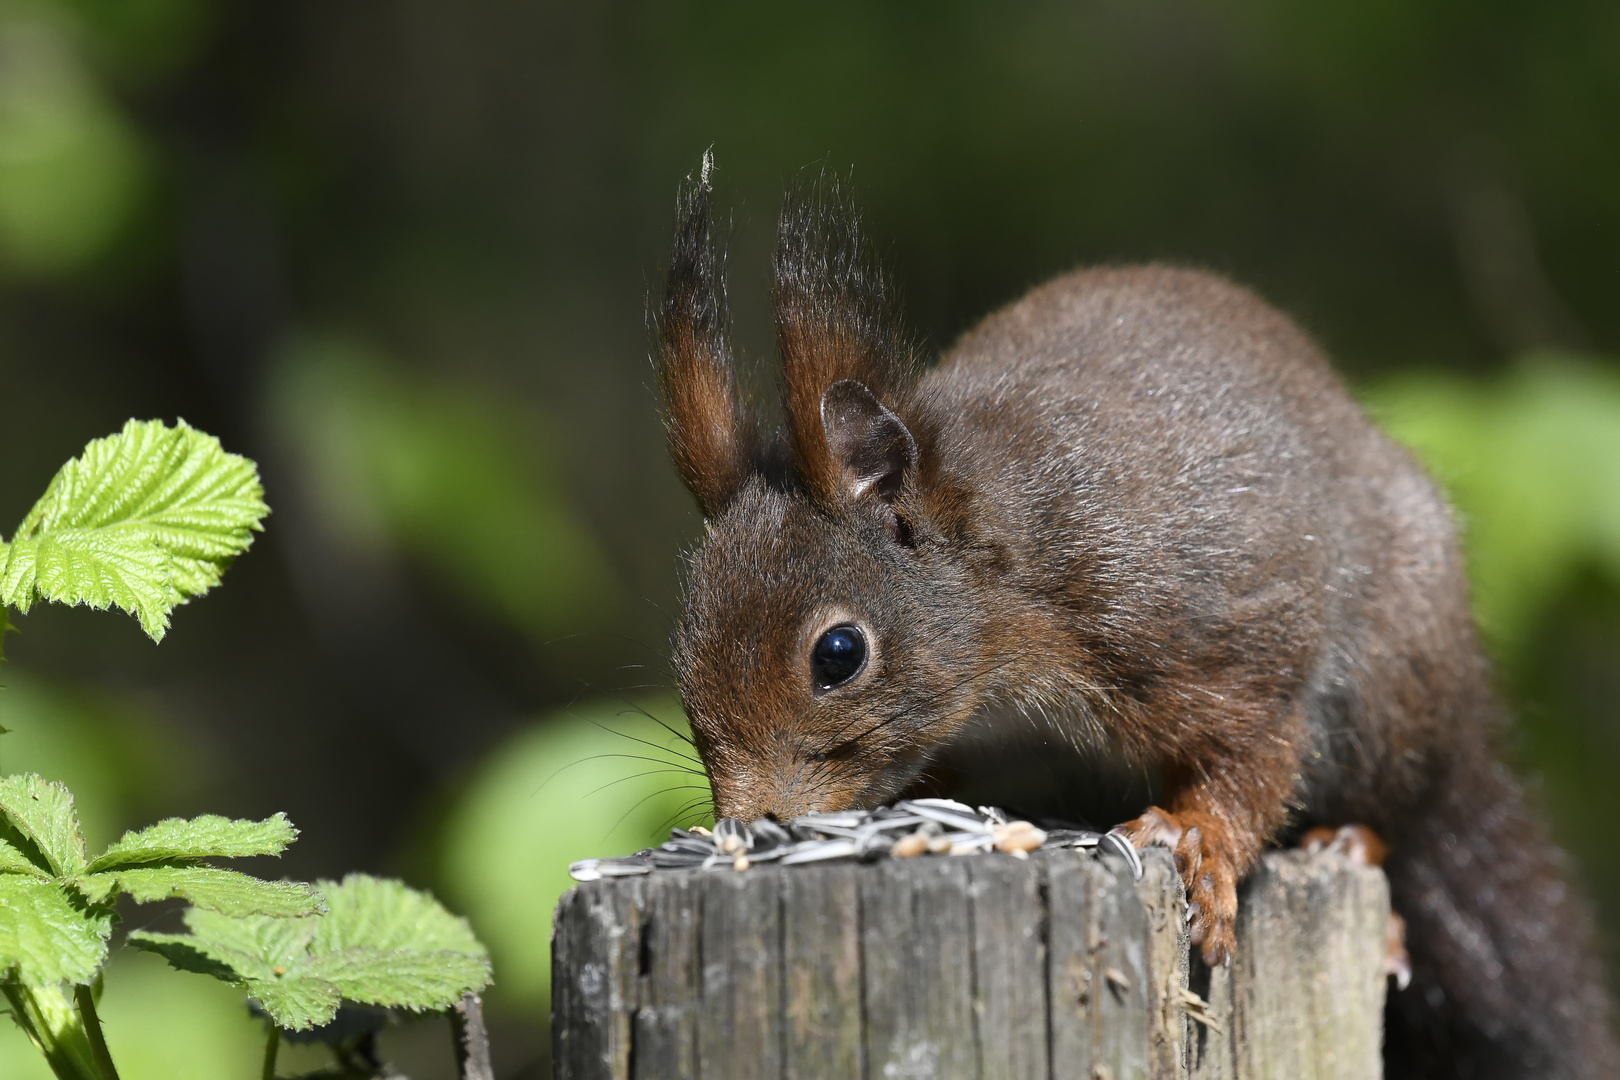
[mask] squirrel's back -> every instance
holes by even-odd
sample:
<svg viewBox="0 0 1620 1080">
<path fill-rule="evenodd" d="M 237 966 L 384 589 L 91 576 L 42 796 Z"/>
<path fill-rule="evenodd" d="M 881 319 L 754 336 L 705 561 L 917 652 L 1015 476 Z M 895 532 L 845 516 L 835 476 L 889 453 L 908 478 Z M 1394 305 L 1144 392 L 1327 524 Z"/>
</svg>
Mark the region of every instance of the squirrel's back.
<svg viewBox="0 0 1620 1080">
<path fill-rule="evenodd" d="M 1023 594 L 1006 607 L 1050 605 L 1086 653 L 1113 661 L 1113 683 L 1139 698 L 1158 675 L 1185 685 L 1187 671 L 1238 670 L 1252 657 L 1272 667 L 1271 693 L 1297 693 L 1301 708 L 1269 733 L 1297 745 L 1299 826 L 1361 822 L 1388 838 L 1393 905 L 1409 921 L 1415 983 L 1391 994 L 1389 1076 L 1614 1076 L 1617 1064 L 1587 910 L 1518 783 L 1497 759 L 1504 719 L 1474 630 L 1455 525 L 1443 496 L 1414 460 L 1373 426 L 1313 342 L 1292 322 L 1248 291 L 1206 272 L 1152 266 L 1076 271 L 1038 288 L 969 331 L 924 383 L 955 424 L 940 453 L 977 499 L 973 540 L 998 550 L 995 573 Z M 1176 726 L 1157 714 L 1141 742 L 1163 739 Z"/>
<path fill-rule="evenodd" d="M 1388 729 L 1415 719 L 1363 699 L 1411 678 L 1409 658 L 1421 656 L 1432 680 L 1424 696 L 1463 695 L 1474 706 L 1482 677 L 1468 614 L 1466 585 L 1451 519 L 1442 496 L 1416 463 L 1371 424 L 1315 344 L 1293 322 L 1247 290 L 1205 271 L 1152 266 L 1080 270 L 1045 284 L 969 331 L 925 382 L 958 424 L 944 456 L 981 495 L 982 527 L 1010 556 L 1031 591 L 1050 597 L 1070 588 L 1095 621 L 1100 591 L 1133 619 L 1150 610 L 1155 630 L 1214 649 L 1233 635 L 1265 634 L 1267 657 L 1293 664 L 1303 679 L 1311 737 L 1328 763 L 1307 780 L 1323 797 L 1336 798 L 1346 778 L 1356 782 L 1358 805 L 1385 796 L 1388 776 L 1364 783 L 1397 742 L 1405 751 L 1421 733 L 1396 738 Z M 1334 740 L 1347 708 L 1370 730 L 1358 741 Z"/>
</svg>

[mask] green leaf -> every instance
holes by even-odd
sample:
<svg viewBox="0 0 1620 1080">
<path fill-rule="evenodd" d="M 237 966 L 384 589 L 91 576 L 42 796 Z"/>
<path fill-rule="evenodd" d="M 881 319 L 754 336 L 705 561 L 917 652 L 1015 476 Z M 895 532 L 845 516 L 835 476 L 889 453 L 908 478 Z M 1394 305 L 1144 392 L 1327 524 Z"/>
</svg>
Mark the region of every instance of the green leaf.
<svg viewBox="0 0 1620 1080">
<path fill-rule="evenodd" d="M 161 954 L 175 968 L 205 974 L 233 983 L 256 998 L 280 1027 L 302 1030 L 329 1022 L 335 1015 L 342 993 L 330 980 L 308 977 L 304 972 L 319 918 L 276 919 L 257 916 L 235 918 L 194 908 L 184 913 L 190 935 L 132 933 L 128 939 L 134 946 Z"/>
<path fill-rule="evenodd" d="M 255 998 L 280 1027 L 292 1030 L 306 1030 L 329 1023 L 335 1017 L 342 995 L 338 987 L 323 980 L 289 975 L 283 978 L 264 980 L 248 980 L 242 987 Z"/>
<path fill-rule="evenodd" d="M 41 878 L 51 877 L 46 870 L 38 866 L 17 847 L 4 839 L 0 839 L 0 874 L 19 873 Z"/>
<path fill-rule="evenodd" d="M 166 860 L 217 857 L 241 857 L 279 854 L 297 837 L 297 831 L 282 813 L 261 821 L 233 820 L 217 815 L 207 815 L 188 820 L 175 818 L 166 819 L 148 828 L 129 832 L 89 864 L 87 870 L 92 873 L 110 869 Z"/>
<path fill-rule="evenodd" d="M 63 467 L 0 556 L 0 603 L 25 612 L 39 599 L 104 608 L 114 605 L 136 616 L 155 642 L 165 636 L 172 608 L 216 585 L 229 562 L 247 549 L 267 512 L 254 463 L 223 451 L 217 440 L 180 422 L 173 429 L 158 421 L 128 421 L 120 434 L 90 442 L 83 455 Z"/>
<path fill-rule="evenodd" d="M 382 879 L 363 874 L 349 874 L 342 882 L 320 881 L 316 886 L 327 899 L 330 914 L 318 924 L 312 950 L 317 953 L 357 948 L 397 949 L 430 952 L 449 950 L 481 957 L 488 955 L 465 919 L 449 913 L 430 893 L 412 889 L 396 879 Z"/>
<path fill-rule="evenodd" d="M 0 812 L 21 837 L 35 846 L 56 875 L 71 875 L 82 871 L 86 864 L 84 843 L 73 804 L 73 796 L 63 784 L 45 780 L 36 774 L 28 773 L 0 777 Z"/>
<path fill-rule="evenodd" d="M 275 969 L 298 964 L 306 957 L 315 932 L 316 918 L 233 917 L 215 912 L 192 908 L 185 911 L 184 920 L 191 933 L 183 935 L 159 934 L 137 931 L 128 936 L 131 943 L 168 956 L 171 949 L 181 946 L 232 972 L 235 980 L 277 978 Z"/>
<path fill-rule="evenodd" d="M 332 981 L 305 977 L 297 969 L 305 962 L 316 919 L 231 918 L 192 908 L 185 917 L 192 934 L 160 934 L 137 931 L 129 936 L 130 945 L 161 955 L 175 969 L 207 975 L 236 985 L 257 999 L 280 1027 L 301 1031 L 332 1021 L 343 994 Z"/>
<path fill-rule="evenodd" d="M 9 623 L 8 612 L 4 604 L 0 602 L 0 663 L 4 663 L 4 639 L 6 634 L 17 629 L 14 624 Z M 4 566 L 8 559 L 8 545 L 0 541 L 0 566 Z M 8 729 L 0 724 L 0 734 L 7 733 Z"/>
<path fill-rule="evenodd" d="M 233 916 L 260 915 L 281 918 L 304 916 L 321 911 L 321 897 L 308 886 L 301 883 L 264 881 L 235 871 L 202 866 L 162 866 L 115 870 L 83 875 L 73 882 L 90 902 L 101 903 L 115 892 L 122 891 L 142 903 L 174 898 L 186 899 L 198 907 Z"/>
<path fill-rule="evenodd" d="M 37 986 L 59 982 L 88 983 L 93 979 L 104 957 L 113 915 L 108 910 L 76 904 L 56 882 L 13 874 L 0 875 L 0 979 L 15 978 L 24 983 Z"/>
<path fill-rule="evenodd" d="M 316 954 L 302 970 L 307 975 L 325 980 L 336 986 L 346 1000 L 419 1010 L 441 1010 L 457 1002 L 465 991 L 480 989 L 488 984 L 490 972 L 487 957 L 450 950 L 437 950 L 356 948 L 340 952 Z"/>
<path fill-rule="evenodd" d="M 259 1000 L 278 1025 L 298 1031 L 330 1021 L 341 999 L 416 1010 L 445 1009 L 466 991 L 480 989 L 490 982 L 487 953 L 463 920 L 450 914 L 429 895 L 394 881 L 353 874 L 341 883 L 316 883 L 328 900 L 328 915 L 298 919 L 234 918 L 192 908 L 185 915 L 190 935 L 131 934 L 131 943 L 164 955 L 174 967 L 232 981 Z"/>
</svg>

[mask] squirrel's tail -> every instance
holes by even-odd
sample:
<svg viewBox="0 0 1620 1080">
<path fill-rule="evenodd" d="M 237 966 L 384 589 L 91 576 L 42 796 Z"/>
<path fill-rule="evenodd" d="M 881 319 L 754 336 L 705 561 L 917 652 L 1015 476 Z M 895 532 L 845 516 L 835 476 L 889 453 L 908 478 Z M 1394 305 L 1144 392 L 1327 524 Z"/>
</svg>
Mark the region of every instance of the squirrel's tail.
<svg viewBox="0 0 1620 1080">
<path fill-rule="evenodd" d="M 1431 788 L 1437 801 L 1405 817 L 1387 865 L 1394 909 L 1405 919 L 1414 977 L 1405 991 L 1391 987 L 1386 1030 L 1386 1076 L 1393 1080 L 1411 1077 L 1536 1078 L 1579 1080 L 1620 1077 L 1620 1057 L 1612 1031 L 1602 963 L 1585 899 L 1571 883 L 1564 854 L 1552 844 L 1518 780 L 1482 748 L 1453 747 L 1455 774 Z"/>
</svg>

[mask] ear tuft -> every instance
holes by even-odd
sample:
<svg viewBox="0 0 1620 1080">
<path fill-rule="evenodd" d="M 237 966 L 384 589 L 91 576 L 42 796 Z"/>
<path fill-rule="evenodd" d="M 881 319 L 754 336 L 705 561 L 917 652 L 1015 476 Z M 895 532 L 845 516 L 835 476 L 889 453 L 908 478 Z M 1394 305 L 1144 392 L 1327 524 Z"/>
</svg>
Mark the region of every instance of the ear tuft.
<svg viewBox="0 0 1620 1080">
<path fill-rule="evenodd" d="M 852 393 L 847 388 L 832 395 L 833 385 L 847 379 L 876 403 L 876 393 L 901 408 L 919 372 L 913 355 L 888 312 L 889 289 L 883 273 L 860 230 L 857 213 L 836 179 L 822 176 L 817 183 L 789 189 L 779 224 L 775 272 L 777 335 L 783 366 L 783 396 L 794 471 L 812 496 L 831 503 L 843 494 L 845 463 L 830 452 L 832 428 L 826 426 L 829 400 L 836 406 Z"/>
<path fill-rule="evenodd" d="M 884 406 L 864 384 L 854 379 L 845 379 L 834 383 L 823 395 L 820 410 L 826 445 L 834 462 L 840 466 L 843 489 L 852 500 L 871 494 L 890 504 L 900 492 L 908 475 L 914 472 L 917 461 L 917 445 L 908 428 L 896 414 Z"/>
<path fill-rule="evenodd" d="M 678 472 L 708 518 L 721 512 L 756 465 L 758 441 L 753 417 L 738 395 L 726 331 L 726 310 L 721 258 L 716 253 L 711 234 L 710 211 L 712 152 L 705 153 L 698 181 L 687 178 L 678 197 L 678 223 L 665 293 L 653 319 L 658 343 L 657 370 L 662 393 L 670 451 Z"/>
</svg>

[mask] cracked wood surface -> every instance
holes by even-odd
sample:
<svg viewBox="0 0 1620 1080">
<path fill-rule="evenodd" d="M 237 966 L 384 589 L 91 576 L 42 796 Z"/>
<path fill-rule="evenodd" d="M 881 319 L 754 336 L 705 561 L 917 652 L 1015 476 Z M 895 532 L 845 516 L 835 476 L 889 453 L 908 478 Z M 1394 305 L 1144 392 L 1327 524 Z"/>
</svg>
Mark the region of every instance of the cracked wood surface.
<svg viewBox="0 0 1620 1080">
<path fill-rule="evenodd" d="M 558 1080 L 745 1077 L 972 1078 L 976 1080 L 1125 1080 L 1129 1078 L 1371 1080 L 1380 1076 L 1387 890 L 1381 872 L 1352 866 L 1333 853 L 1269 852 L 1242 887 L 1238 954 L 1231 967 L 1211 972 L 1189 956 L 1181 886 L 1166 852 L 1147 851 L 1141 882 L 1117 856 L 1060 849 L 1022 860 L 999 854 L 712 872 L 672 872 L 586 883 L 571 890 L 558 905 L 553 934 L 553 1067 Z"/>
</svg>

